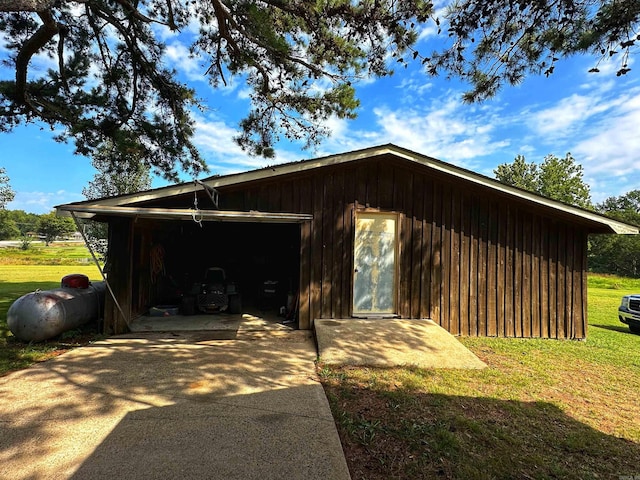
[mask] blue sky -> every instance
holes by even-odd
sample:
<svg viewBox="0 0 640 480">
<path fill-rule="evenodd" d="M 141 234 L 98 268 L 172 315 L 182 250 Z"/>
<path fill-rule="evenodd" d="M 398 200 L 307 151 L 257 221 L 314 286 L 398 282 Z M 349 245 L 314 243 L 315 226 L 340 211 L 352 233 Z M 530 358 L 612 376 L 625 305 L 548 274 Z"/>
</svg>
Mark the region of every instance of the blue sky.
<svg viewBox="0 0 640 480">
<path fill-rule="evenodd" d="M 195 142 L 211 169 L 207 175 L 233 173 L 272 164 L 310 158 L 388 143 L 392 143 L 492 177 L 497 164 L 512 162 L 519 153 L 529 161 L 542 162 L 545 155 L 563 156 L 569 151 L 583 167 L 586 181 L 591 187 L 592 200 L 596 202 L 640 188 L 640 79 L 632 64 L 630 74 L 616 78 L 617 63 L 599 64 L 600 74 L 587 73 L 597 62 L 593 58 L 581 56 L 559 62 L 552 77 L 530 77 L 518 87 L 506 87 L 492 100 L 472 105 L 462 104 L 461 96 L 467 87 L 459 82 L 425 76 L 417 65 L 398 69 L 392 77 L 364 81 L 356 87 L 361 104 L 356 121 L 332 119 L 328 122 L 333 134 L 314 150 L 302 150 L 299 145 L 282 142 L 278 145 L 276 159 L 266 160 L 245 155 L 233 142 L 238 122 L 248 109 L 246 86 L 238 78 L 225 88 L 213 91 L 204 80 L 205 67 L 188 57 L 185 44 L 176 36 L 167 38 L 167 63 L 179 71 L 180 79 L 196 89 L 208 108 L 205 112 L 198 112 Z M 82 190 L 96 173 L 88 158 L 73 155 L 73 145 L 53 142 L 53 133 L 35 124 L 0 135 L 0 166 L 5 168 L 17 197 L 6 208 L 46 214 L 54 205 L 83 200 Z M 31 69 L 47 67 L 46 59 L 37 59 Z M 10 78 L 13 72 L 0 68 L 0 80 Z M 153 187 L 167 185 L 166 181 L 156 177 Z M 426 33 L 418 47 L 434 40 Z M 0 41 L 0 58 L 7 55 Z"/>
</svg>

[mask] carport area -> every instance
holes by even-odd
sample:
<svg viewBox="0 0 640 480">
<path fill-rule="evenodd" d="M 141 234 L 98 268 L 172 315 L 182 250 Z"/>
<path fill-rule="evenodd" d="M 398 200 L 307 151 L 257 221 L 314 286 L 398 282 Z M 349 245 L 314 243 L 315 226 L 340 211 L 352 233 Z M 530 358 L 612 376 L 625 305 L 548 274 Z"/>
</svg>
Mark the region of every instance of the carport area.
<svg viewBox="0 0 640 480">
<path fill-rule="evenodd" d="M 296 223 L 237 222 L 153 220 L 139 223 L 134 230 L 132 259 L 133 269 L 131 304 L 132 322 L 129 328 L 134 331 L 273 329 L 291 328 L 295 322 L 300 273 L 300 225 Z M 224 291 L 226 298 L 220 301 L 229 303 L 216 312 L 217 303 L 210 309 L 204 307 L 203 297 Z M 216 269 L 224 279 L 213 286 L 209 272 Z"/>
<path fill-rule="evenodd" d="M 243 310 L 242 314 L 228 314 L 224 313 L 216 314 L 182 315 L 160 316 L 142 316 L 134 320 L 130 325 L 131 332 L 139 333 L 144 332 L 178 332 L 201 331 L 233 333 L 235 339 L 235 334 L 259 331 L 274 332 L 289 332 L 294 330 L 295 322 L 288 321 L 274 311 L 260 311 L 256 309 L 250 309 L 251 311 Z"/>
</svg>

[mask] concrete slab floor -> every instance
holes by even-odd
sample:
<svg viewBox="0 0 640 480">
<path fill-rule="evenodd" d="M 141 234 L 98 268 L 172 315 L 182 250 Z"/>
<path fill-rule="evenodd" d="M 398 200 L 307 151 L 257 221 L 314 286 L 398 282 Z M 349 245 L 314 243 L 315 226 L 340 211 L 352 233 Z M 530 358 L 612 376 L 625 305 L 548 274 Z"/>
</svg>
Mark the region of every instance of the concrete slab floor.
<svg viewBox="0 0 640 480">
<path fill-rule="evenodd" d="M 133 320 L 129 327 L 131 332 L 159 332 L 182 331 L 226 331 L 230 332 L 247 331 L 259 331 L 263 330 L 288 332 L 295 329 L 296 323 L 284 323 L 284 318 L 280 316 L 274 311 L 261 311 L 257 309 L 249 309 L 241 314 L 230 314 L 226 313 L 164 316 L 142 316 Z"/>
<path fill-rule="evenodd" d="M 349 480 L 349 473 L 333 419 L 322 387 L 315 376 L 316 349 L 309 330 L 286 333 L 247 332 L 244 340 L 226 341 L 215 340 L 215 331 L 206 332 L 136 333 L 118 336 L 70 351 L 49 361 L 0 377 L 0 397 L 4 401 L 0 417 L 0 478 L 18 480 L 174 479 L 267 480 L 295 479 L 302 480 Z"/>
<path fill-rule="evenodd" d="M 411 365 L 423 368 L 486 368 L 485 364 L 448 332 L 431 320 L 385 319 L 342 319 L 330 320 L 315 320 L 315 331 L 320 361 L 330 364 L 379 366 L 384 367 Z"/>
</svg>

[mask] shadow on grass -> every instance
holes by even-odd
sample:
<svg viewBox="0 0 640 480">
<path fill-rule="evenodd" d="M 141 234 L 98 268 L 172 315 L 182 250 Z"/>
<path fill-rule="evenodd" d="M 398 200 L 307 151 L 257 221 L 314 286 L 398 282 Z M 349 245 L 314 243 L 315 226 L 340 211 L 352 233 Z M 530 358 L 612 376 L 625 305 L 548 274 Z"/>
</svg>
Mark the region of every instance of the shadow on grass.
<svg viewBox="0 0 640 480">
<path fill-rule="evenodd" d="M 527 402 L 478 397 L 426 394 L 381 393 L 365 389 L 344 391 L 341 387 L 329 387 L 325 385 L 346 454 L 353 480 L 446 478 L 451 479 L 563 478 L 568 479 L 607 478 L 640 474 L 640 445 L 628 440 L 605 434 L 569 416 L 555 405 L 547 402 Z"/>
<path fill-rule="evenodd" d="M 10 295 L 18 295 L 15 299 L 27 293 L 33 292 L 38 289 L 43 290 L 47 290 L 60 287 L 60 281 L 55 282 L 49 281 L 43 281 L 15 282 L 0 280 L 0 294 L 2 297 L 0 300 L 5 300 Z"/>
<path fill-rule="evenodd" d="M 620 326 L 614 325 L 594 324 L 592 324 L 589 326 L 601 328 L 607 330 L 619 332 L 633 335 L 634 333 L 630 331 L 628 326 L 621 324 Z"/>
</svg>

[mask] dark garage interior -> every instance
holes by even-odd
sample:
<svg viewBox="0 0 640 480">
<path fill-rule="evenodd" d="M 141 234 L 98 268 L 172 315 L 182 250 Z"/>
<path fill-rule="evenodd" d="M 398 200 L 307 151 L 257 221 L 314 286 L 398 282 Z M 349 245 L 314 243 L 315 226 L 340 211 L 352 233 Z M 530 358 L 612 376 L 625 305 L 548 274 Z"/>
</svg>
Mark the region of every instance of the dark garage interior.
<svg viewBox="0 0 640 480">
<path fill-rule="evenodd" d="M 281 306 L 289 307 L 299 288 L 300 254 L 300 225 L 286 223 L 208 222 L 170 221 L 154 221 L 150 229 L 142 228 L 134 238 L 133 258 L 135 275 L 139 275 L 140 282 L 134 282 L 140 289 L 134 287 L 133 300 L 138 303 L 136 310 L 142 314 L 155 305 L 180 305 L 180 297 L 187 294 L 204 281 L 207 270 L 211 267 L 220 267 L 225 270 L 227 281 L 234 283 L 242 297 L 242 308 L 261 311 L 279 310 Z M 148 295 L 144 291 L 146 282 L 148 286 Z"/>
</svg>

